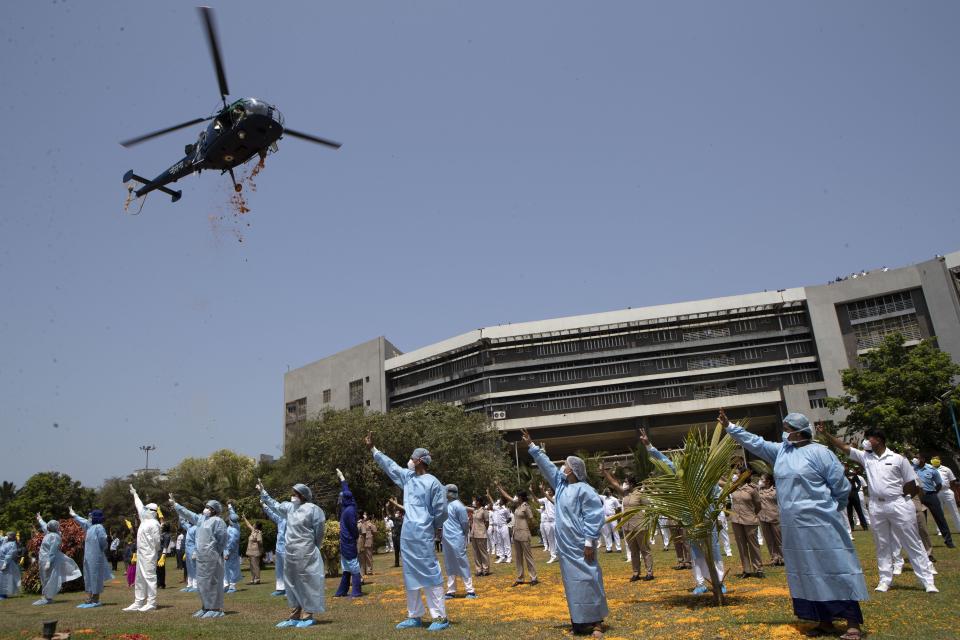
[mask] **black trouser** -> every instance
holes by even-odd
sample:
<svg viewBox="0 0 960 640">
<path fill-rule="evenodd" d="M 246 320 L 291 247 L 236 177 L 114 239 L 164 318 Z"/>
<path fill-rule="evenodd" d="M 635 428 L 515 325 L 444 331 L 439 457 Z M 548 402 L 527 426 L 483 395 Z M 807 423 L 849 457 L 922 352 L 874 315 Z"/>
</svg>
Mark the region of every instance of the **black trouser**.
<svg viewBox="0 0 960 640">
<path fill-rule="evenodd" d="M 950 530 L 943 513 L 942 506 L 936 491 L 924 492 L 920 497 L 921 502 L 927 507 L 929 512 L 932 514 L 947 547 L 953 546 L 952 536 Z"/>
<path fill-rule="evenodd" d="M 115 573 L 118 569 L 117 566 L 120 559 L 120 555 L 119 551 L 112 551 L 111 554 L 111 559 L 112 569 Z"/>
<path fill-rule="evenodd" d="M 851 529 L 851 531 L 854 527 L 853 512 L 854 508 L 857 513 L 861 526 L 865 530 L 868 528 L 867 521 L 864 515 L 858 493 L 857 491 L 851 490 L 848 495 L 847 507 L 846 507 L 848 519 Z"/>
<path fill-rule="evenodd" d="M 157 587 L 163 589 L 167 588 L 166 587 L 165 578 L 165 566 L 159 566 L 156 567 Z"/>
<path fill-rule="evenodd" d="M 182 549 L 176 550 L 176 569 L 180 570 L 184 569 L 184 553 Z"/>
<path fill-rule="evenodd" d="M 400 567 L 400 540 L 399 536 L 393 536 L 393 540 L 395 557 L 395 567 Z"/>
</svg>

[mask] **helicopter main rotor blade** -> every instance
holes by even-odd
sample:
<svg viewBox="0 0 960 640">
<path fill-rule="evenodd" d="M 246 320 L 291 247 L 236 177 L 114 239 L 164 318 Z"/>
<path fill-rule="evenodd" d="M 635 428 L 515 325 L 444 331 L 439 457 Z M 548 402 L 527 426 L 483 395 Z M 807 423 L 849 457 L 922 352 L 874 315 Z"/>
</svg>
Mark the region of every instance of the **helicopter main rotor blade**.
<svg viewBox="0 0 960 640">
<path fill-rule="evenodd" d="M 170 127 L 120 142 L 123 147 L 130 147 L 159 136 L 176 131 L 180 129 L 212 119 L 213 116 L 203 118 L 198 118 Z"/>
<path fill-rule="evenodd" d="M 225 98 L 229 93 L 222 58 L 220 51 L 219 41 L 214 23 L 213 12 L 210 7 L 203 6 L 197 8 L 204 22 L 206 34 L 211 55 L 214 64 L 222 100 L 225 102 Z"/>
<path fill-rule="evenodd" d="M 328 146 L 338 150 L 342 146 L 341 143 L 336 142 L 300 132 L 284 127 L 284 132 L 292 136 L 312 142 Z"/>
</svg>

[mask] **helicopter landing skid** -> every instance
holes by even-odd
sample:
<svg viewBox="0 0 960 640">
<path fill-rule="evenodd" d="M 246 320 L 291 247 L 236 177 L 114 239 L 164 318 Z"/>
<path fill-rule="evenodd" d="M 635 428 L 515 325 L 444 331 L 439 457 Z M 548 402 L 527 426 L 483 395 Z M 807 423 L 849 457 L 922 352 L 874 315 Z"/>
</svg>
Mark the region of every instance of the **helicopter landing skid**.
<svg viewBox="0 0 960 640">
<path fill-rule="evenodd" d="M 123 182 L 127 183 L 132 180 L 148 186 L 151 182 L 151 181 L 138 175 L 134 174 L 133 170 L 130 170 L 123 175 Z M 153 188 L 171 196 L 171 202 L 177 202 L 181 197 L 183 192 L 172 190 L 164 186 L 157 185 Z"/>
</svg>

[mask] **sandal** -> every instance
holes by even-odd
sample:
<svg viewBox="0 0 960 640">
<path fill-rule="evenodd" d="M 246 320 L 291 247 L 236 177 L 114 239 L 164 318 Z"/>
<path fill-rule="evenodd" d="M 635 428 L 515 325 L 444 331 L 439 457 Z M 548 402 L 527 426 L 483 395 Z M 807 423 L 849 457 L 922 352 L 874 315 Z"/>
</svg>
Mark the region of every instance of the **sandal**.
<svg viewBox="0 0 960 640">
<path fill-rule="evenodd" d="M 805 637 L 814 637 L 831 636 L 836 635 L 836 631 L 833 629 L 826 629 L 819 626 L 816 626 L 804 632 Z"/>
<path fill-rule="evenodd" d="M 840 640 L 860 640 L 864 637 L 861 631 L 857 629 L 848 629 L 843 635 L 839 636 Z"/>
</svg>

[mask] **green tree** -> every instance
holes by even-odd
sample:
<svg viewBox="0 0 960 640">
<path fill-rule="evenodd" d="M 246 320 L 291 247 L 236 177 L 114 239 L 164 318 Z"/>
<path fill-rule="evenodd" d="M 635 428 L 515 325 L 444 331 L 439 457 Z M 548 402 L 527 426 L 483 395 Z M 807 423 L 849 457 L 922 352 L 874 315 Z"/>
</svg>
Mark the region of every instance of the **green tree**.
<svg viewBox="0 0 960 640">
<path fill-rule="evenodd" d="M 912 446 L 925 451 L 946 449 L 956 457 L 958 450 L 947 410 L 941 398 L 946 393 L 956 409 L 960 401 L 960 395 L 952 381 L 960 374 L 960 366 L 953 362 L 948 354 L 937 349 L 932 340 L 924 340 L 915 346 L 907 347 L 903 335 L 896 333 L 886 337 L 881 345 L 860 357 L 861 367 L 844 370 L 841 375 L 845 394 L 835 398 L 828 398 L 827 403 L 832 412 L 843 409 L 849 412 L 847 418 L 838 426 L 858 431 L 871 427 L 879 427 L 885 431 L 889 445 L 896 449 Z"/>
<path fill-rule="evenodd" d="M 16 494 L 16 487 L 14 483 L 7 481 L 3 481 L 0 485 L 0 514 L 2 511 L 10 501 L 12 501 Z"/>
<path fill-rule="evenodd" d="M 228 501 L 235 501 L 237 510 L 251 518 L 260 515 L 254 488 L 257 476 L 257 465 L 253 459 L 222 448 L 206 458 L 186 458 L 168 472 L 167 490 L 175 495 L 178 502 L 194 511 L 198 511 L 207 500 L 214 499 L 219 501 L 226 507 Z M 166 503 L 167 496 L 165 492 L 162 501 Z"/>
<path fill-rule="evenodd" d="M 79 481 L 74 481 L 68 475 L 56 472 L 43 472 L 32 475 L 25 483 L 21 489 L 17 491 L 14 498 L 7 503 L 2 512 L 3 528 L 29 532 L 35 523 L 35 514 L 39 511 L 45 520 L 56 519 L 64 519 L 69 517 L 68 508 L 72 505 L 78 513 L 85 513 L 92 509 L 96 492 L 92 489 L 84 487 Z"/>
<path fill-rule="evenodd" d="M 356 411 L 330 411 L 309 422 L 291 444 L 289 455 L 271 466 L 264 475 L 264 483 L 277 499 L 285 497 L 294 483 L 303 482 L 312 488 L 316 502 L 332 515 L 335 510 L 339 486 L 335 471 L 338 467 L 344 472 L 361 509 L 378 516 L 390 497 L 399 497 L 399 491 L 374 462 L 363 441 L 366 434 L 373 431 L 377 448 L 403 466 L 415 448 L 423 446 L 429 450 L 433 459 L 430 471 L 443 483 L 457 483 L 462 497 L 480 495 L 497 480 L 516 482 L 516 474 L 501 436 L 482 415 L 464 412 L 461 408 L 439 403 L 426 403 L 410 408 L 396 409 L 385 414 Z"/>
</svg>

